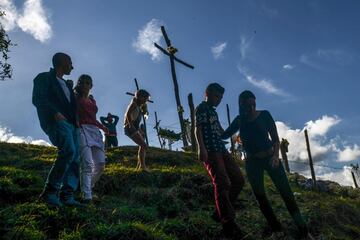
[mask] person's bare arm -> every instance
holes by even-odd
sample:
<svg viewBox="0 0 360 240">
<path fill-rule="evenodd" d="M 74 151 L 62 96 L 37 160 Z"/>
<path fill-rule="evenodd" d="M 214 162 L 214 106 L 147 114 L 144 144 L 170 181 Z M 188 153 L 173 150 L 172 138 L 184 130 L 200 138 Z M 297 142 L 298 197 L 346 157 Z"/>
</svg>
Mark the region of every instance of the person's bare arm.
<svg viewBox="0 0 360 240">
<path fill-rule="evenodd" d="M 198 154 L 199 160 L 203 162 L 207 161 L 208 157 L 207 151 L 204 144 L 202 131 L 200 126 L 196 126 L 195 129 L 195 135 L 197 143 L 198 149 Z"/>
<path fill-rule="evenodd" d="M 126 119 L 126 123 L 131 126 L 132 126 L 134 119 L 131 118 L 131 113 L 135 110 L 136 106 L 135 102 L 134 104 L 133 102 L 128 109 L 125 115 Z"/>
</svg>

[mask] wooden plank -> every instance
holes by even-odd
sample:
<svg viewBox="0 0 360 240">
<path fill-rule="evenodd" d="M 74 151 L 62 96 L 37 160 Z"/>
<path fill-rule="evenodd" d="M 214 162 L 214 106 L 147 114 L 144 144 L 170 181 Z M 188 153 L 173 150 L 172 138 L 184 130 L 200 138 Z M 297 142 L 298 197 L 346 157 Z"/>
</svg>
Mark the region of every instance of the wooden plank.
<svg viewBox="0 0 360 240">
<path fill-rule="evenodd" d="M 304 132 L 305 134 L 305 136 L 307 148 L 309 160 L 310 170 L 311 170 L 311 174 L 313 182 L 313 188 L 317 190 L 317 186 L 315 173 L 313 165 L 313 162 L 311 154 L 310 145 L 308 136 L 308 132 L 306 128 Z"/>
</svg>

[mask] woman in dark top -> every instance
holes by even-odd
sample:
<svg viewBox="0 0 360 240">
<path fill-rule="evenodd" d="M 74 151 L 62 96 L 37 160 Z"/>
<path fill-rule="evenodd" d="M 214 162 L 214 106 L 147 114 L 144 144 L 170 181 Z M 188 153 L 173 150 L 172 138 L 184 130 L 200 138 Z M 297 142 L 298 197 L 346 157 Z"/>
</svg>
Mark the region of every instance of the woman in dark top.
<svg viewBox="0 0 360 240">
<path fill-rule="evenodd" d="M 305 222 L 302 217 L 296 202 L 283 167 L 279 160 L 279 139 L 275 123 L 270 113 L 265 110 L 262 111 L 256 110 L 256 105 L 255 96 L 252 92 L 247 90 L 241 93 L 239 97 L 239 110 L 240 114 L 234 119 L 229 128 L 225 130 L 222 136 L 225 139 L 230 137 L 239 130 L 241 139 L 246 153 L 246 171 L 248 179 L 261 210 L 268 222 L 274 235 L 282 234 L 282 228 L 280 223 L 276 217 L 265 193 L 264 182 L 264 170 L 267 171 L 274 184 L 280 193 L 286 205 L 289 212 L 298 228 L 302 238 L 309 237 L 308 230 Z"/>
</svg>

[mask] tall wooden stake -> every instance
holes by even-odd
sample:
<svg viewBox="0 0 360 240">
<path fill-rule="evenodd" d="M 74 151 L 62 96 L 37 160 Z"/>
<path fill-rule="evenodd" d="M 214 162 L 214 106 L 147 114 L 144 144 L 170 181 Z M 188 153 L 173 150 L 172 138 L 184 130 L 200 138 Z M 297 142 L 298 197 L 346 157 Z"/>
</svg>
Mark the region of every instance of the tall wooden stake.
<svg viewBox="0 0 360 240">
<path fill-rule="evenodd" d="M 229 105 L 227 104 L 226 103 L 227 116 L 229 127 L 231 123 L 230 114 Z M 231 152 L 233 155 L 235 148 L 234 142 L 231 136 L 230 140 L 231 144 Z"/>
<path fill-rule="evenodd" d="M 154 129 L 156 129 L 157 134 L 161 149 L 163 148 L 163 145 L 161 139 L 159 135 L 159 127 L 160 121 L 158 121 L 157 114 L 156 110 L 155 113 L 155 124 Z"/>
<path fill-rule="evenodd" d="M 188 96 L 188 102 L 190 111 L 191 129 L 191 147 L 193 152 L 197 151 L 196 150 L 196 145 L 195 132 L 195 117 L 194 106 L 192 93 L 191 92 Z"/>
<path fill-rule="evenodd" d="M 283 138 L 281 141 L 280 146 L 280 150 L 282 157 L 282 159 L 285 165 L 285 170 L 289 173 L 290 173 L 289 162 L 288 164 L 288 159 L 287 155 L 289 142 L 285 139 Z"/>
<path fill-rule="evenodd" d="M 307 129 L 305 129 L 304 134 L 305 132 L 305 136 L 307 148 L 309 160 L 310 167 L 312 179 L 313 181 L 313 188 L 317 190 L 317 186 L 315 173 L 314 169 L 313 164 L 311 153 L 309 140 L 308 135 Z"/>
<path fill-rule="evenodd" d="M 164 38 L 167 45 L 167 50 L 164 49 L 156 43 L 153 45 L 166 55 L 169 56 L 171 68 L 171 72 L 174 86 L 175 98 L 176 98 L 177 110 L 180 123 L 182 140 L 183 142 L 183 146 L 187 148 L 188 144 L 186 137 L 186 131 L 184 123 L 183 114 L 183 108 L 181 104 L 178 85 L 175 68 L 175 61 L 182 64 L 183 65 L 192 69 L 195 67 L 179 59 L 175 56 L 175 54 L 178 50 L 171 45 L 171 42 L 165 30 L 164 26 L 161 26 L 161 30 Z"/>
<path fill-rule="evenodd" d="M 352 177 L 354 182 L 355 188 L 359 188 L 358 184 L 357 183 L 355 175 L 353 171 L 351 171 Z"/>
</svg>

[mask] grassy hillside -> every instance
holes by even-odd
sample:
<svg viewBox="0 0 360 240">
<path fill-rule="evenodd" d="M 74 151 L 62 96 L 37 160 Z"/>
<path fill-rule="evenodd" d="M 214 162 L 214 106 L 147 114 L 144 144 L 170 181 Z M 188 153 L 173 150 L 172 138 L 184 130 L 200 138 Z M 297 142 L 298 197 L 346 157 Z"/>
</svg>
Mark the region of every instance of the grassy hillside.
<svg viewBox="0 0 360 240">
<path fill-rule="evenodd" d="M 151 174 L 133 171 L 136 165 L 136 147 L 122 147 L 110 150 L 107 154 L 108 160 L 105 172 L 96 187 L 96 193 L 103 201 L 86 209 L 69 208 L 53 209 L 36 200 L 42 189 L 45 177 L 56 155 L 54 148 L 29 145 L 0 143 L 0 238 L 9 239 L 171 239 L 219 239 L 221 227 L 209 218 L 214 208 L 212 187 L 206 172 L 193 154 L 167 151 L 151 148 L 147 156 L 147 162 L 152 170 Z M 317 239 L 360 239 L 360 191 L 334 185 L 328 193 L 318 193 L 302 189 L 298 183 L 304 180 L 300 175 L 289 175 L 290 181 L 303 214 L 310 226 L 310 230 Z M 238 199 L 246 207 L 237 211 L 237 221 L 248 234 L 247 239 L 266 239 L 260 234 L 266 225 L 265 221 L 258 208 L 248 183 Z M 275 210 L 287 232 L 287 239 L 295 239 L 296 230 L 284 205 L 274 187 L 266 176 L 266 183 L 269 197 Z M 242 169 L 244 163 L 239 163 Z"/>
</svg>

